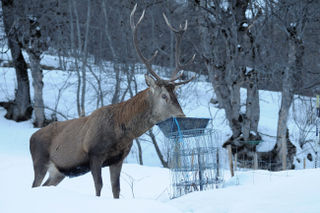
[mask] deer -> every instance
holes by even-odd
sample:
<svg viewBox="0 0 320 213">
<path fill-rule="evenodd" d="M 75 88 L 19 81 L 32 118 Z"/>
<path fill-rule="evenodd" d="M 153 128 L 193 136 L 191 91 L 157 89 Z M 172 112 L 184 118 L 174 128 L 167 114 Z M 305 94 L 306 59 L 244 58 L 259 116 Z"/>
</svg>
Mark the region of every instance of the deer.
<svg viewBox="0 0 320 213">
<path fill-rule="evenodd" d="M 172 27 L 164 13 L 163 16 L 170 30 L 174 32 L 176 36 L 176 50 L 175 55 L 176 63 L 176 67 L 170 80 L 162 79 L 152 68 L 151 63 L 156 56 L 158 51 L 155 51 L 151 58 L 146 58 L 142 53 L 139 47 L 137 36 L 137 29 L 144 17 L 145 13 L 145 8 L 137 23 L 134 22 L 134 16 L 137 6 L 135 5 L 130 15 L 130 23 L 132 30 L 134 47 L 141 61 L 145 64 L 147 72 L 145 75 L 145 80 L 148 87 L 130 99 L 121 103 L 105 106 L 95 110 L 90 115 L 71 120 L 61 121 L 54 122 L 40 129 L 33 134 L 30 139 L 30 151 L 33 163 L 34 177 L 32 187 L 47 186 L 57 186 L 66 176 L 71 177 L 76 177 L 91 172 L 93 178 L 95 189 L 95 195 L 100 197 L 103 184 L 101 172 L 103 167 L 109 167 L 113 198 L 119 198 L 120 192 L 120 175 L 122 168 L 123 162 L 130 151 L 134 139 L 140 136 L 159 122 L 172 117 L 186 117 L 177 99 L 175 90 L 178 86 L 186 84 L 194 79 L 195 75 L 188 80 L 176 82 L 182 76 L 177 74 L 194 61 L 195 55 L 184 64 L 180 64 L 180 51 L 179 51 L 182 35 L 187 29 L 187 20 L 183 28 L 181 25 L 178 29 Z M 45 174 L 49 173 L 48 179 L 42 184 Z"/>
</svg>

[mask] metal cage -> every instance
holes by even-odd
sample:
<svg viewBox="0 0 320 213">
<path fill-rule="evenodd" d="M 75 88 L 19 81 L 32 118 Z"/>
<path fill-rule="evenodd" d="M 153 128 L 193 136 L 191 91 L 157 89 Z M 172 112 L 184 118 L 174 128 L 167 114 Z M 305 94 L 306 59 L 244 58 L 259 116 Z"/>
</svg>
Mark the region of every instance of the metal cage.
<svg viewBox="0 0 320 213">
<path fill-rule="evenodd" d="M 171 188 L 170 193 L 171 198 L 175 198 L 194 191 L 200 191 L 209 189 L 213 189 L 222 182 L 222 176 L 220 168 L 220 159 L 219 161 L 220 149 L 213 143 L 220 139 L 219 134 L 211 129 L 206 128 L 209 119 L 204 120 L 195 118 L 190 119 L 186 118 L 178 120 L 173 119 L 165 121 L 166 125 L 162 124 L 162 126 L 172 126 L 172 128 L 163 128 L 159 125 L 160 128 L 164 133 L 169 143 L 170 148 L 169 155 L 169 164 L 171 176 Z M 192 128 L 193 127 L 198 127 L 200 126 L 205 128 Z M 186 126 L 192 127 L 187 129 Z M 185 123 L 192 122 L 189 124 Z"/>
</svg>

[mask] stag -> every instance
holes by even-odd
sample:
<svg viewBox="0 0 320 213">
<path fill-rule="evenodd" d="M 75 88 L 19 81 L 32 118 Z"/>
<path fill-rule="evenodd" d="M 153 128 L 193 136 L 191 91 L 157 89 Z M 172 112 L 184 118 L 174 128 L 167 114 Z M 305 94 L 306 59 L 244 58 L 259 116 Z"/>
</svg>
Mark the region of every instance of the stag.
<svg viewBox="0 0 320 213">
<path fill-rule="evenodd" d="M 173 77 L 169 80 L 162 79 L 153 71 L 151 63 L 157 55 L 157 50 L 150 59 L 145 58 L 138 46 L 137 31 L 137 27 L 144 18 L 145 10 L 143 12 L 136 25 L 133 18 L 137 7 L 135 4 L 130 16 L 130 22 L 133 33 L 133 40 L 134 46 L 141 60 L 146 66 L 148 74 L 145 75 L 145 80 L 148 88 L 142 91 L 127 101 L 102 107 L 94 111 L 91 115 L 71 120 L 59 122 L 55 122 L 39 130 L 32 135 L 30 139 L 30 151 L 32 156 L 34 172 L 34 179 L 32 187 L 39 187 L 48 171 L 49 176 L 42 186 L 57 186 L 66 176 L 73 177 L 81 175 L 91 171 L 95 187 L 96 196 L 100 196 L 102 187 L 102 180 L 101 173 L 102 167 L 109 166 L 113 197 L 119 199 L 120 189 L 120 175 L 124 158 L 128 155 L 134 139 L 140 136 L 157 123 L 170 117 L 174 116 L 178 117 L 185 116 L 180 106 L 175 93 L 175 89 L 178 85 L 182 85 L 190 82 L 193 78 L 186 81 L 176 82 L 181 75 L 177 76 L 178 72 L 194 60 L 194 55 L 187 64 L 182 65 L 179 60 L 180 54 L 179 48 L 182 35 L 187 29 L 187 21 L 183 28 L 176 29 L 172 27 L 165 15 L 164 16 L 165 21 L 170 29 L 176 34 L 176 39 L 177 43 L 175 56 L 176 60 L 176 68 L 173 73 Z"/>
</svg>

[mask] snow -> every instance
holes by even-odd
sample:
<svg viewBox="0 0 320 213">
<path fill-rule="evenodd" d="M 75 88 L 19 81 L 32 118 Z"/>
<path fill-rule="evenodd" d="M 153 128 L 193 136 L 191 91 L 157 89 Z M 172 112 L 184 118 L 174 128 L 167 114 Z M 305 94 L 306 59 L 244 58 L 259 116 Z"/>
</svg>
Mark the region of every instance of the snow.
<svg viewBox="0 0 320 213">
<path fill-rule="evenodd" d="M 94 191 L 93 182 L 90 174 L 75 178 L 65 180 L 57 187 L 44 187 L 32 189 L 31 186 L 33 175 L 31 158 L 27 155 L 14 155 L 0 154 L 1 165 L 0 167 L 1 171 L 0 186 L 2 192 L 0 196 L 0 212 L 41 212 L 54 213 L 59 211 L 66 212 L 104 212 L 108 211 L 111 212 L 115 211 L 120 212 L 140 212 L 144 213 L 153 212 L 179 212 L 177 209 L 160 201 L 163 190 L 167 188 L 168 172 L 166 169 L 144 167 L 136 165 L 124 165 L 121 179 L 122 189 L 121 200 L 113 200 L 110 185 L 108 181 L 108 169 L 103 169 L 103 175 L 105 182 L 101 197 L 94 197 Z M 133 184 L 134 198 L 131 188 Z M 128 179 L 129 174 L 132 180 Z"/>
<path fill-rule="evenodd" d="M 246 70 L 245 75 L 247 75 L 254 70 L 252 69 L 254 68 L 248 67 L 246 67 Z"/>
<path fill-rule="evenodd" d="M 294 213 L 319 213 L 320 207 L 319 197 L 320 181 L 320 169 L 297 170 L 280 172 L 256 171 L 251 170 L 243 171 L 237 171 L 235 177 L 229 178 L 229 173 L 225 170 L 226 177 L 222 188 L 201 192 L 195 192 L 173 200 L 169 200 L 170 181 L 169 170 L 158 167 L 151 167 L 134 164 L 124 164 L 121 176 L 121 195 L 119 201 L 112 198 L 108 169 L 104 168 L 103 173 L 104 184 L 101 197 L 95 197 L 92 176 L 88 174 L 75 178 L 66 178 L 58 187 L 47 187 L 31 188 L 33 177 L 32 162 L 28 150 L 28 139 L 34 130 L 27 124 L 15 124 L 2 119 L 3 110 L 1 110 L 0 124 L 3 128 L 8 123 L 9 128 L 1 129 L 2 140 L 0 152 L 0 168 L 1 172 L 0 181 L 1 192 L 0 197 L 0 212 L 20 213 L 24 212 L 43 213 L 70 212 L 85 213 L 90 212 L 151 213 L 183 213 L 261 213 L 283 213 L 287 212 Z M 3 148 L 3 143 L 19 143 L 24 148 L 15 153 L 16 146 L 12 146 L 10 151 Z"/>
<path fill-rule="evenodd" d="M 151 143 L 144 141 L 148 138 L 144 136 L 142 141 L 143 155 L 145 166 L 137 165 L 133 146 L 133 151 L 128 157 L 121 173 L 121 194 L 119 200 L 114 200 L 112 196 L 108 168 L 102 169 L 104 184 L 101 197 L 96 197 L 92 178 L 90 173 L 76 178 L 66 178 L 56 187 L 47 187 L 31 188 L 33 177 L 32 161 L 29 152 L 29 138 L 37 129 L 33 128 L 31 121 L 17 123 L 4 119 L 5 110 L 0 107 L 0 133 L 1 137 L 0 146 L 0 209 L 0 213 L 41 212 L 49 213 L 62 212 L 87 212 L 162 213 L 239 213 L 243 212 L 248 213 L 287 213 L 320 213 L 319 195 L 320 183 L 320 169 L 302 169 L 302 163 L 295 162 L 298 170 L 278 172 L 273 172 L 258 170 L 239 170 L 235 172 L 235 176 L 231 178 L 226 158 L 221 161 L 223 166 L 224 182 L 221 188 L 208 191 L 191 193 L 176 199 L 170 200 L 170 174 L 168 169 L 162 168 Z M 212 84 L 200 81 L 188 84 L 179 89 L 179 100 L 186 115 L 192 117 L 207 117 L 212 118 L 208 127 L 216 129 L 221 136 L 221 140 L 216 142 L 218 146 L 231 135 L 225 117 L 224 111 L 209 103 L 213 97 Z M 75 83 L 76 79 L 72 73 L 65 73 L 58 70 L 44 71 L 44 94 L 45 104 L 50 107 L 57 105 L 57 109 L 69 118 L 76 117 L 75 102 Z M 259 91 L 261 118 L 259 122 L 259 132 L 263 133 L 262 137 L 264 142 L 259 144 L 258 151 L 268 151 L 274 146 L 275 141 L 277 118 L 281 98 L 278 92 Z M 3 68 L 0 77 L 0 102 L 14 98 L 15 79 L 14 70 L 10 68 Z M 95 109 L 95 94 L 89 85 L 86 109 L 88 114 Z M 59 64 L 56 56 L 43 55 L 42 63 L 57 68 Z M 298 130 L 291 118 L 289 122 L 291 140 L 296 143 Z M 156 126 L 154 132 L 163 149 L 165 145 L 162 134 Z M 145 88 L 144 78 L 142 74 L 136 74 L 139 90 Z M 307 145 L 307 152 L 298 147 L 299 156 L 302 160 L 311 149 L 311 145 Z M 104 81 L 104 87 L 111 87 L 113 79 L 109 78 Z M 243 104 L 246 97 L 246 91 L 241 89 L 241 100 Z M 314 168 L 314 162 L 307 161 L 307 168 Z M 8 53 L 0 55 L 2 59 L 9 59 Z M 51 114 L 51 110 L 46 110 L 47 116 Z M 59 100 L 59 90 L 62 94 Z M 67 78 L 69 83 L 65 84 Z"/>
<path fill-rule="evenodd" d="M 213 191 L 199 192 L 189 194 L 179 199 L 170 202 L 185 212 L 203 213 L 216 212 L 241 213 L 256 212 L 262 213 L 266 212 L 281 213 L 288 212 L 292 213 L 296 212 L 299 213 L 303 212 L 314 213 L 319 212 L 320 208 L 319 202 L 318 191 L 320 184 L 317 180 L 320 176 L 320 169 L 315 170 L 309 170 L 272 173 L 264 171 L 248 172 L 239 172 L 236 177 L 229 180 L 224 188 Z"/>
<path fill-rule="evenodd" d="M 279 172 L 257 171 L 237 171 L 235 176 L 230 179 L 228 171 L 223 171 L 226 177 L 222 188 L 201 192 L 195 192 L 173 200 L 169 200 L 170 184 L 170 174 L 168 170 L 158 167 L 142 166 L 135 164 L 124 164 L 121 176 L 121 195 L 119 200 L 114 200 L 112 196 L 108 169 L 104 167 L 103 172 L 104 185 L 101 198 L 94 196 L 94 189 L 92 177 L 88 174 L 75 178 L 66 178 L 58 187 L 41 187 L 32 189 L 33 173 L 31 157 L 28 148 L 28 139 L 35 130 L 30 122 L 17 123 L 4 119 L 5 110 L 0 107 L 0 134 L 2 138 L 0 145 L 0 187 L 1 191 L 0 198 L 0 212 L 20 213 L 25 212 L 41 213 L 70 212 L 85 213 L 90 212 L 151 213 L 192 213 L 271 213 L 282 213 L 286 212 L 295 213 L 318 213 L 320 209 L 319 195 L 320 183 L 320 169 L 299 170 Z"/>
</svg>

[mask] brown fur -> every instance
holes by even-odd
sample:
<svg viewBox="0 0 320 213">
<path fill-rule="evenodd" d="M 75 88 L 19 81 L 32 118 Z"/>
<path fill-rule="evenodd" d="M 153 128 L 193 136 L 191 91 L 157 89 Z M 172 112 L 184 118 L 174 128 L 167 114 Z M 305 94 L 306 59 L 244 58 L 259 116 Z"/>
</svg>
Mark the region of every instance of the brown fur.
<svg viewBox="0 0 320 213">
<path fill-rule="evenodd" d="M 144 98 L 143 98 L 149 90 L 149 88 L 138 93 L 135 97 L 135 98 L 130 99 L 127 101 L 120 103 L 117 105 L 116 106 L 116 120 L 120 122 L 118 123 L 126 123 L 132 119 L 134 115 L 142 113 L 148 108 L 148 103 L 146 99 Z"/>
<path fill-rule="evenodd" d="M 105 166 L 110 166 L 110 173 L 113 195 L 115 198 L 119 198 L 120 188 L 119 178 L 123 160 L 128 154 L 131 148 L 133 139 L 140 136 L 150 128 L 157 122 L 172 116 L 179 116 L 184 115 L 172 89 L 169 91 L 153 83 L 152 92 L 150 88 L 139 93 L 134 97 L 122 103 L 106 106 L 98 109 L 88 116 L 66 121 L 53 123 L 39 130 L 33 134 L 30 140 L 30 150 L 32 157 L 35 175 L 33 187 L 40 186 L 47 171 L 49 171 L 49 179 L 42 185 L 47 186 L 59 184 L 66 175 L 71 177 L 81 175 L 87 172 L 91 171 L 94 180 L 96 191 L 96 195 L 100 196 L 102 185 L 101 168 Z M 171 99 L 165 101 L 161 98 L 165 92 Z"/>
</svg>

